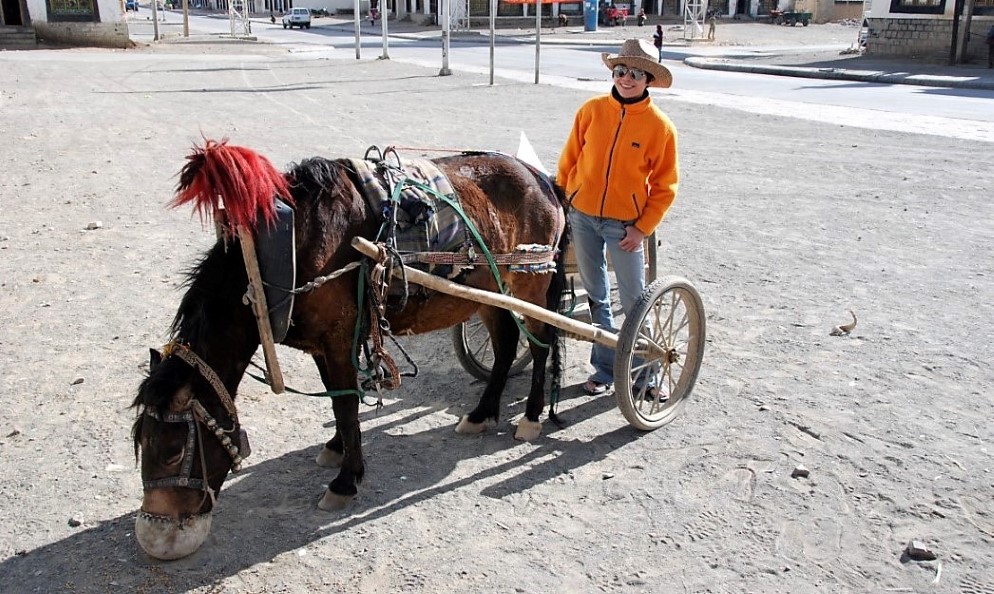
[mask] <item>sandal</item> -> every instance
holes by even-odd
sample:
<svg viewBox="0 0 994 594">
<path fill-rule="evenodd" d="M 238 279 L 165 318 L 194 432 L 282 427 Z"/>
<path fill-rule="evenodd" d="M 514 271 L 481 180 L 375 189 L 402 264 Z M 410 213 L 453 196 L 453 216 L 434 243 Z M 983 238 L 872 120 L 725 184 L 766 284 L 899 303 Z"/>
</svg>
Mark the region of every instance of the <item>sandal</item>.
<svg viewBox="0 0 994 594">
<path fill-rule="evenodd" d="M 647 389 L 642 399 L 647 402 L 653 402 L 657 401 L 661 404 L 665 404 L 669 399 L 669 395 L 661 390 L 660 388 L 654 386 Z M 640 387 L 633 388 L 633 394 L 638 394 L 643 391 Z"/>
<path fill-rule="evenodd" d="M 588 395 L 595 396 L 602 395 L 610 389 L 611 385 L 598 382 L 591 380 L 587 380 L 584 385 L 583 388 L 584 393 Z"/>
</svg>

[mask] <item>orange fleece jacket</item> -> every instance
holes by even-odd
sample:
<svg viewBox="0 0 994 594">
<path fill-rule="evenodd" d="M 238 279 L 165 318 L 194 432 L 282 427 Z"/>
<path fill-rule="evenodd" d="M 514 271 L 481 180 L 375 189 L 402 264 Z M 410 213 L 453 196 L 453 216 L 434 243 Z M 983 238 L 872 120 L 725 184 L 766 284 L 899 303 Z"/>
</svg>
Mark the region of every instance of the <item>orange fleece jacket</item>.
<svg viewBox="0 0 994 594">
<path fill-rule="evenodd" d="M 623 105 L 609 94 L 592 98 L 583 104 L 576 114 L 572 130 L 559 162 L 557 180 L 572 200 L 572 206 L 584 214 L 630 222 L 647 236 L 654 231 L 675 199 L 679 179 L 676 129 L 669 119 L 648 97 L 634 104 Z"/>
</svg>

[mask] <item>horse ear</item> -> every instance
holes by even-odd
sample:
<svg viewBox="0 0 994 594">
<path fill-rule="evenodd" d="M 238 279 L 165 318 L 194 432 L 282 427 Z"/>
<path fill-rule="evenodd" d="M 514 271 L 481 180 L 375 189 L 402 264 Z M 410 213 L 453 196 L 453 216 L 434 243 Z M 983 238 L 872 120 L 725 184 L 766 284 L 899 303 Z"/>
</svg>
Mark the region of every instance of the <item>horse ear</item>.
<svg viewBox="0 0 994 594">
<path fill-rule="evenodd" d="M 157 367 L 161 364 L 162 360 L 162 354 L 158 351 L 153 348 L 150 348 L 149 351 L 150 356 L 149 361 L 149 373 L 154 372 Z"/>
</svg>

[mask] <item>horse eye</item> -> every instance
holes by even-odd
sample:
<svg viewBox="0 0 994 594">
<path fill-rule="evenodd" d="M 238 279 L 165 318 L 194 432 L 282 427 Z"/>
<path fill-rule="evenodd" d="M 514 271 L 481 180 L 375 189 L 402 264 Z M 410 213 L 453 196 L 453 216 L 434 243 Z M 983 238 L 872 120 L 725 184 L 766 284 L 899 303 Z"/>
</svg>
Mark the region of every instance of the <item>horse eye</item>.
<svg viewBox="0 0 994 594">
<path fill-rule="evenodd" d="M 181 448 L 175 455 L 167 457 L 164 461 L 164 465 L 171 466 L 179 463 L 182 459 L 184 454 L 185 448 Z"/>
</svg>

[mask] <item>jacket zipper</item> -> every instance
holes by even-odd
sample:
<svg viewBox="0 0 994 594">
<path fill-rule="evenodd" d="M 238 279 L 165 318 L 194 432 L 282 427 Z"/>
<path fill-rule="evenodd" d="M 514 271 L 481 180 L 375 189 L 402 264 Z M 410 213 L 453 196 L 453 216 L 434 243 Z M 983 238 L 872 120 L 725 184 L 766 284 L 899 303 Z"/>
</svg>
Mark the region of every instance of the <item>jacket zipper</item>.
<svg viewBox="0 0 994 594">
<path fill-rule="evenodd" d="M 607 169 L 605 179 L 605 186 L 602 198 L 600 210 L 600 217 L 604 218 L 604 210 L 606 202 L 606 197 L 608 190 L 610 177 L 611 167 L 613 163 L 613 154 L 620 132 L 621 127 L 626 114 L 626 108 L 622 106 L 621 111 L 621 115 L 611 147 L 609 154 L 608 168 Z"/>
</svg>

